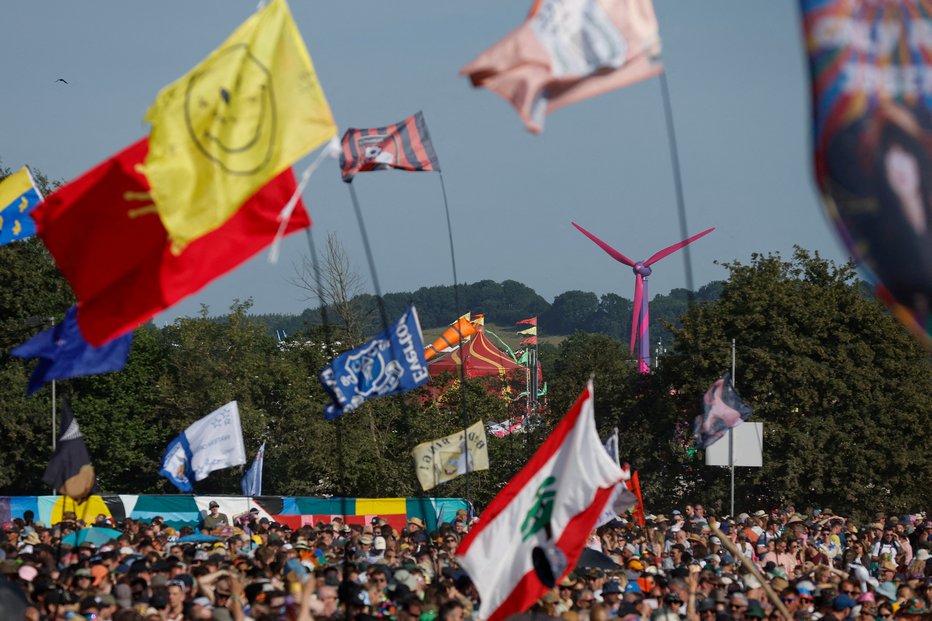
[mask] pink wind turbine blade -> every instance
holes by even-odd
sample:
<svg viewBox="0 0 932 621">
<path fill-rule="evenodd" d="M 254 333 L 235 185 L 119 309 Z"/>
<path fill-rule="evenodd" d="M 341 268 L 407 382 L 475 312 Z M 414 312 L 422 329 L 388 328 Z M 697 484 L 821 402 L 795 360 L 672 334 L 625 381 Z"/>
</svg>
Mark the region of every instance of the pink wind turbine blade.
<svg viewBox="0 0 932 621">
<path fill-rule="evenodd" d="M 639 325 L 643 318 L 641 315 L 643 295 L 643 276 L 636 272 L 636 278 L 631 329 L 630 349 L 630 353 L 633 354 L 635 350 L 636 339 L 639 333 Z"/>
<path fill-rule="evenodd" d="M 713 227 L 682 241 L 672 245 L 656 253 L 644 262 L 644 266 L 649 266 L 684 247 L 715 230 Z"/>
<path fill-rule="evenodd" d="M 574 222 L 570 222 L 574 227 L 586 236 L 600 247 L 613 258 L 617 261 L 634 268 L 635 262 L 616 250 L 593 234 Z"/>
</svg>

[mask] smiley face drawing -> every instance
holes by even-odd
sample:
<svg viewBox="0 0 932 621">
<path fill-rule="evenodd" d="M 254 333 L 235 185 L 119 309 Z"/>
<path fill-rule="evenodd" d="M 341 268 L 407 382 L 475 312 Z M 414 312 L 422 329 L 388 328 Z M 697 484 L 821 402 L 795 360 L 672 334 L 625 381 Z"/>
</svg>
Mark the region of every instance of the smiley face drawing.
<svg viewBox="0 0 932 621">
<path fill-rule="evenodd" d="M 273 155 L 276 136 L 276 110 L 271 71 L 252 54 L 247 43 L 231 45 L 204 67 L 189 80 L 185 94 L 184 107 L 185 120 L 189 136 L 200 152 L 230 175 L 248 176 L 256 174 L 269 164 Z"/>
</svg>

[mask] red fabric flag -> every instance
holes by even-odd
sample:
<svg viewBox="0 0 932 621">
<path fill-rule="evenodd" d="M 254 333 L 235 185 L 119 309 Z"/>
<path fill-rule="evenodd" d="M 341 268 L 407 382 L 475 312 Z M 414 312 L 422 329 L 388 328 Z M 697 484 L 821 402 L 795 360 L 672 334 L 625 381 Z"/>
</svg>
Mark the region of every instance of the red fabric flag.
<svg viewBox="0 0 932 621">
<path fill-rule="evenodd" d="M 640 526 L 645 526 L 645 513 L 639 480 L 638 472 L 634 471 L 630 479 L 624 482 L 629 491 L 633 492 L 637 499 L 637 503 L 632 510 L 632 516 L 637 521 Z"/>
<path fill-rule="evenodd" d="M 363 129 L 353 128 L 347 130 L 342 139 L 342 152 L 340 162 L 344 182 L 351 182 L 356 173 L 393 168 L 414 171 L 440 171 L 439 161 L 433 147 L 423 114 L 420 111 L 403 121 L 387 127 Z"/>
<path fill-rule="evenodd" d="M 530 318 L 522 320 L 516 322 L 516 324 L 528 324 L 533 326 L 537 326 L 537 316 Z"/>
<path fill-rule="evenodd" d="M 545 115 L 561 107 L 604 93 L 659 74 L 663 69 L 658 59 L 660 48 L 658 25 L 650 0 L 542 0 L 525 23 L 486 51 L 459 72 L 469 77 L 474 87 L 486 87 L 511 103 L 516 109 L 530 131 L 540 133 Z"/>
<path fill-rule="evenodd" d="M 537 337 L 535 336 L 531 336 L 520 341 L 520 344 L 525 344 L 536 345 L 538 344 Z"/>
<path fill-rule="evenodd" d="M 290 167 L 247 201 L 223 226 L 192 242 L 177 256 L 171 252 L 169 238 L 149 194 L 148 182 L 136 166 L 144 161 L 148 148 L 148 139 L 144 138 L 108 159 L 51 195 L 33 213 L 38 232 L 78 298 L 78 323 L 86 340 L 96 346 L 134 329 L 161 311 L 202 288 L 256 254 L 273 240 L 279 227 L 278 214 L 295 191 L 296 183 Z M 300 200 L 285 230 L 290 233 L 310 226 L 310 218 Z"/>
</svg>

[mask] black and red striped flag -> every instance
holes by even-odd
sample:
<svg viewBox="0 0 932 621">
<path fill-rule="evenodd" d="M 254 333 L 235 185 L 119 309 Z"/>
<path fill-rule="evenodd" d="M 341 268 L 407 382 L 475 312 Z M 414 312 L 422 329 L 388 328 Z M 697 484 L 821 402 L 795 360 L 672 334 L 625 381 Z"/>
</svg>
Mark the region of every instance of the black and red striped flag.
<svg viewBox="0 0 932 621">
<path fill-rule="evenodd" d="M 413 171 L 440 171 L 440 166 L 434 150 L 422 112 L 420 111 L 401 122 L 386 127 L 365 129 L 351 128 L 347 130 L 342 139 L 342 151 L 340 162 L 344 182 L 351 182 L 356 173 L 391 168 Z"/>
</svg>

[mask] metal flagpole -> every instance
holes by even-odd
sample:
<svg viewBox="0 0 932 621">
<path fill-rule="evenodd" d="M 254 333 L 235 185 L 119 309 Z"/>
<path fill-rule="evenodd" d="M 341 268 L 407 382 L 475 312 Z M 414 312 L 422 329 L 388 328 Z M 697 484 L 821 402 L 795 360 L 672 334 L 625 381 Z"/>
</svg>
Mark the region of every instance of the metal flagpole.
<svg viewBox="0 0 932 621">
<path fill-rule="evenodd" d="M 458 346 L 460 358 L 459 370 L 461 393 L 461 423 L 463 428 L 466 465 L 465 480 L 465 495 L 467 503 L 467 517 L 472 518 L 472 505 L 470 499 L 470 484 L 471 462 L 469 453 L 468 434 L 468 418 L 467 395 L 465 380 L 465 362 L 463 354 L 463 338 L 459 326 L 459 317 L 462 316 L 457 274 L 452 226 L 445 184 L 442 172 L 438 171 L 442 192 L 447 223 L 454 285 L 454 296 L 457 319 L 455 326 L 459 337 Z"/>
<path fill-rule="evenodd" d="M 665 69 L 659 74 L 664 105 L 666 124 L 677 199 L 678 214 L 681 236 L 684 240 L 689 237 L 686 215 L 684 195 L 680 170 L 679 157 L 671 104 Z M 693 277 L 692 273 L 690 249 L 688 245 L 683 248 L 683 253 L 688 299 L 691 304 L 693 298 Z"/>
<path fill-rule="evenodd" d="M 735 477 L 733 428 L 729 428 L 729 447 L 730 485 L 730 514 L 733 518 L 735 514 Z M 734 385 L 735 379 L 736 365 L 735 340 L 733 337 L 732 342 L 732 382 Z"/>
<path fill-rule="evenodd" d="M 56 390 L 56 382 L 53 378 L 52 383 L 52 397 L 51 420 L 52 447 L 53 455 L 57 449 L 56 415 L 56 407 L 57 403 Z M 53 488 L 53 496 L 57 496 L 57 489 Z"/>
</svg>

